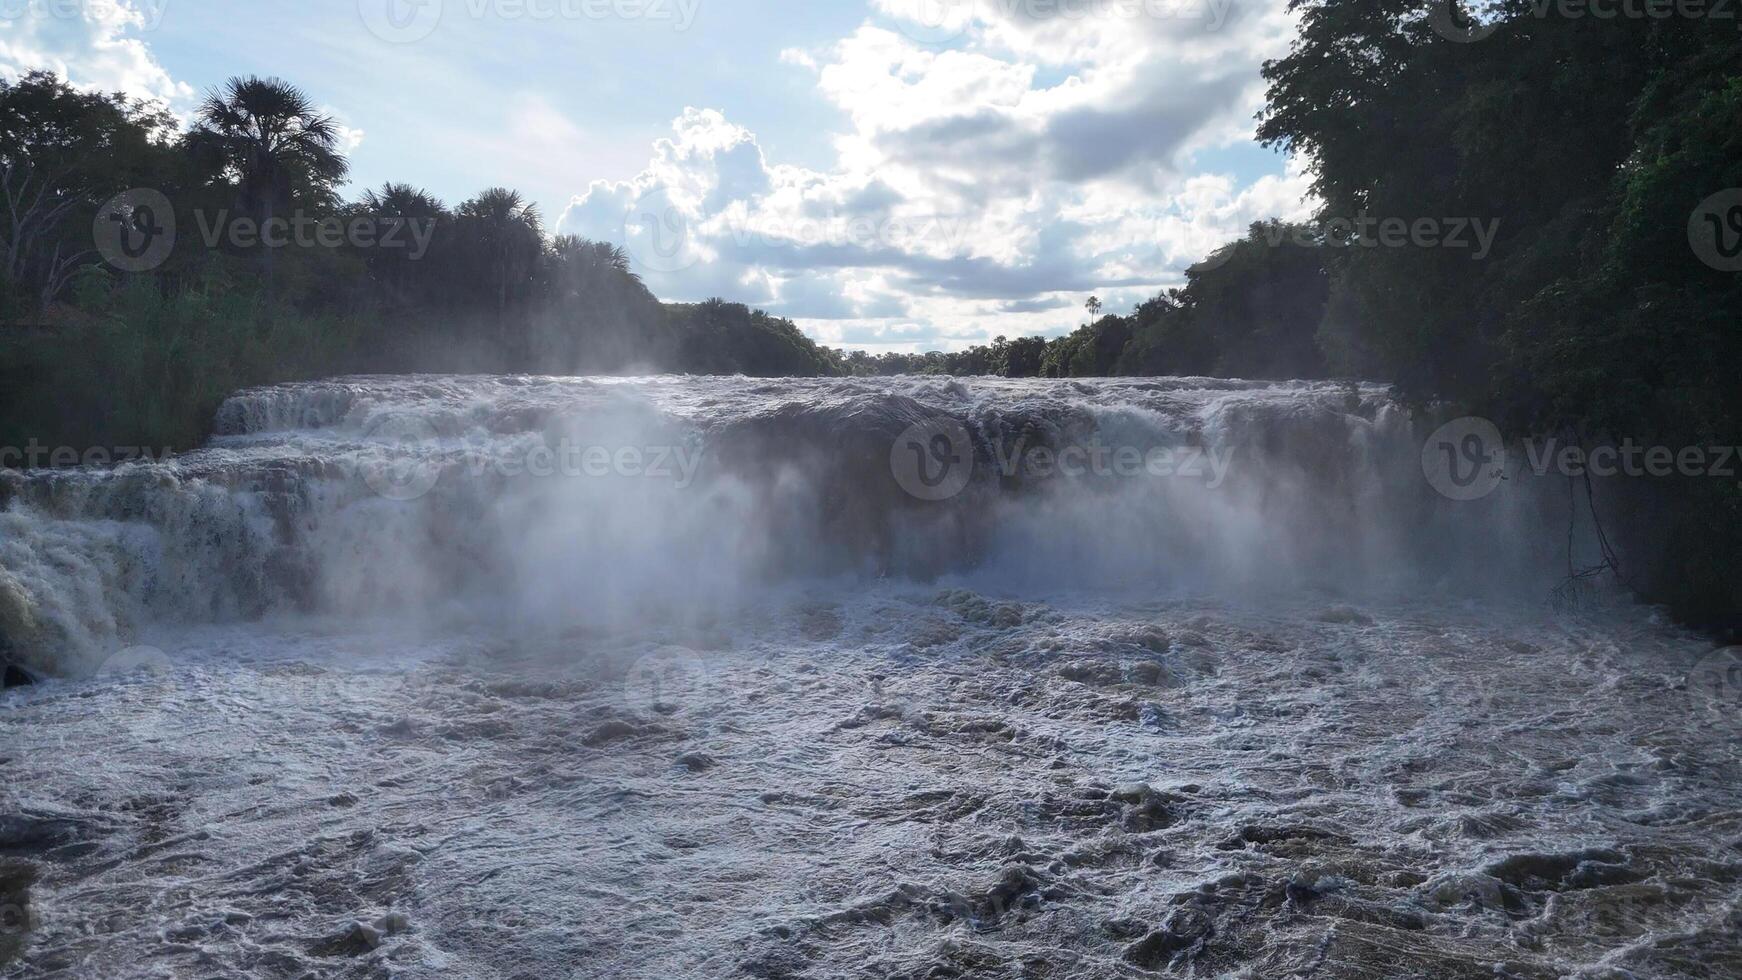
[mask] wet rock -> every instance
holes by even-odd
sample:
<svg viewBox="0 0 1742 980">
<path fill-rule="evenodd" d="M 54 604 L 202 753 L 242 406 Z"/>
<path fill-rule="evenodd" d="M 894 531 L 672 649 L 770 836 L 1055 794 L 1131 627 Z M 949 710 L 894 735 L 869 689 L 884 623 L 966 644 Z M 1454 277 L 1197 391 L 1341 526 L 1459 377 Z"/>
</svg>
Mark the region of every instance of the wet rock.
<svg viewBox="0 0 1742 980">
<path fill-rule="evenodd" d="M 1319 622 L 1335 624 L 1363 626 L 1373 625 L 1374 621 L 1372 617 L 1352 607 L 1345 605 L 1335 605 L 1327 608 L 1319 613 L 1315 618 Z"/>
<path fill-rule="evenodd" d="M 1169 827 L 1180 821 L 1180 798 L 1157 791 L 1145 784 L 1127 784 L 1117 788 L 1109 795 L 1113 801 L 1123 804 L 1125 808 L 1121 816 L 1121 825 L 1126 830 L 1135 833 L 1144 833 Z"/>
<path fill-rule="evenodd" d="M 911 646 L 917 649 L 927 649 L 952 643 L 961 638 L 962 630 L 959 625 L 939 619 L 927 619 L 915 625 L 909 639 Z"/>
<path fill-rule="evenodd" d="M 313 944 L 309 951 L 317 956 L 327 957 L 360 956 L 379 948 L 386 935 L 384 931 L 362 921 L 355 921 L 339 933 Z"/>
<path fill-rule="evenodd" d="M 60 846 L 76 842 L 88 829 L 83 820 L 70 816 L 61 816 L 50 813 L 16 813 L 12 814 L 0 814 L 0 852 L 41 853 Z"/>
<path fill-rule="evenodd" d="M 1316 879 L 1308 881 L 1298 877 L 1289 881 L 1285 887 L 1285 897 L 1290 903 L 1303 908 L 1310 905 L 1326 893 L 1321 889 Z"/>
<path fill-rule="evenodd" d="M 21 953 L 29 933 L 37 923 L 30 902 L 30 889 L 40 876 L 35 864 L 21 860 L 0 858 L 0 967 L 4 965 Z"/>
<path fill-rule="evenodd" d="M 843 628 L 841 617 L 832 607 L 819 607 L 805 610 L 800 616 L 799 626 L 801 635 L 812 641 L 824 641 L 833 639 L 839 636 Z"/>
<path fill-rule="evenodd" d="M 1065 866 L 1071 868 L 1096 868 L 1123 865 L 1134 865 L 1142 859 L 1143 846 L 1128 836 L 1114 835 L 1098 837 L 1063 853 L 1058 860 Z"/>
<path fill-rule="evenodd" d="M 912 793 L 899 800 L 868 802 L 854 808 L 855 813 L 871 819 L 896 823 L 950 823 L 967 817 L 981 809 L 986 804 L 983 796 L 966 790 L 938 789 Z"/>
<path fill-rule="evenodd" d="M 1434 909 L 1447 910 L 1467 906 L 1511 913 L 1520 912 L 1528 906 L 1517 889 L 1489 875 L 1453 872 L 1433 878 L 1420 887 L 1422 903 Z"/>
<path fill-rule="evenodd" d="M 376 732 L 384 736 L 402 738 L 409 738 L 417 735 L 418 725 L 412 718 L 402 717 L 393 722 L 378 727 Z"/>
<path fill-rule="evenodd" d="M 1484 867 L 1483 874 L 1526 891 L 1563 891 L 1639 881 L 1643 876 L 1626 866 L 1626 857 L 1619 852 L 1606 849 L 1586 849 L 1577 851 L 1556 853 L 1528 853 L 1513 855 Z"/>
<path fill-rule="evenodd" d="M 1021 606 L 1009 603 L 994 603 L 975 593 L 965 590 L 944 590 L 933 600 L 936 604 L 950 609 L 967 622 L 1006 630 L 1023 624 L 1024 618 Z"/>
<path fill-rule="evenodd" d="M 892 703 L 890 704 L 873 704 L 862 707 L 855 716 L 837 724 L 837 728 L 847 730 L 865 727 L 879 721 L 900 720 L 906 716 L 908 709 L 906 705 Z"/>
<path fill-rule="evenodd" d="M 1096 660 L 1083 660 L 1063 665 L 1057 669 L 1057 675 L 1066 680 L 1096 686 L 1111 686 L 1119 684 L 1123 681 L 1123 674 L 1118 664 Z"/>
<path fill-rule="evenodd" d="M 1166 630 L 1157 625 L 1148 625 L 1137 628 L 1130 635 L 1130 639 L 1139 645 L 1156 653 L 1164 653 L 1168 651 L 1171 645 L 1171 640 Z"/>
<path fill-rule="evenodd" d="M 1330 843 L 1346 845 L 1352 843 L 1350 839 L 1337 833 L 1305 825 L 1248 825 L 1240 829 L 1236 835 L 1216 844 L 1218 850 L 1239 850 L 1252 846 L 1283 853 L 1311 852 L 1323 849 L 1319 845 Z"/>
<path fill-rule="evenodd" d="M 1498 813 L 1469 813 L 1459 818 L 1459 832 L 1464 836 L 1480 840 L 1492 839 L 1522 829 L 1528 825 L 1526 821 L 1512 814 Z"/>
<path fill-rule="evenodd" d="M 1142 661 L 1131 664 L 1125 671 L 1125 678 L 1128 683 L 1142 686 L 1172 688 L 1181 686 L 1181 681 L 1163 664 L 1153 661 Z"/>
<path fill-rule="evenodd" d="M 37 682 L 33 675 L 20 666 L 8 662 L 0 671 L 0 689 L 7 689 L 32 685 Z"/>
<path fill-rule="evenodd" d="M 1103 826 L 1117 824 L 1129 833 L 1145 833 L 1171 826 L 1182 818 L 1183 799 L 1157 791 L 1144 784 L 1129 784 L 1113 790 L 1092 784 L 1077 789 L 1068 795 L 1046 795 L 1036 806 L 1037 814 L 1047 819 L 1085 826 Z"/>
<path fill-rule="evenodd" d="M 638 724 L 619 719 L 614 719 L 603 723 L 594 728 L 583 740 L 583 744 L 592 747 L 598 747 L 623 740 L 667 733 L 666 729 L 658 725 L 648 724 Z"/>
<path fill-rule="evenodd" d="M 1101 932 L 1116 940 L 1127 941 L 1148 935 L 1148 924 L 1134 918 L 1116 918 L 1104 921 L 1101 925 Z"/>
<path fill-rule="evenodd" d="M 1406 931 L 1418 931 L 1426 927 L 1426 918 L 1418 910 L 1393 906 L 1336 893 L 1343 883 L 1337 880 L 1327 881 L 1321 879 L 1309 882 L 1297 877 L 1284 887 L 1288 902 L 1302 911 Z"/>
<path fill-rule="evenodd" d="M 207 935 L 211 931 L 205 923 L 191 923 L 181 926 L 168 928 L 163 931 L 162 935 L 165 940 L 174 943 L 193 943 Z"/>
<path fill-rule="evenodd" d="M 740 962 L 739 971 L 747 976 L 764 980 L 788 980 L 806 975 L 811 965 L 809 959 L 798 950 L 780 949 L 759 953 Z"/>
<path fill-rule="evenodd" d="M 676 760 L 676 765 L 692 773 L 698 773 L 714 768 L 717 764 L 716 760 L 704 753 L 698 752 L 690 752 L 679 756 Z"/>
<path fill-rule="evenodd" d="M 1182 906 L 1171 911 L 1162 926 L 1125 949 L 1123 957 L 1127 962 L 1147 970 L 1158 971 L 1167 968 L 1176 957 L 1196 951 L 1213 932 L 1213 926 L 1208 916 L 1200 910 Z"/>
<path fill-rule="evenodd" d="M 997 879 L 987 886 L 970 895 L 950 894 L 934 905 L 934 911 L 946 921 L 966 920 L 979 927 L 994 926 L 1021 909 L 1039 905 L 1039 893 L 1046 881 L 1033 869 L 1023 864 L 1012 864 L 1002 869 Z"/>
<path fill-rule="evenodd" d="M 1427 876 L 1414 871 L 1402 870 L 1387 874 L 1382 880 L 1385 885 L 1389 887 L 1402 889 L 1413 888 L 1427 881 Z"/>
</svg>

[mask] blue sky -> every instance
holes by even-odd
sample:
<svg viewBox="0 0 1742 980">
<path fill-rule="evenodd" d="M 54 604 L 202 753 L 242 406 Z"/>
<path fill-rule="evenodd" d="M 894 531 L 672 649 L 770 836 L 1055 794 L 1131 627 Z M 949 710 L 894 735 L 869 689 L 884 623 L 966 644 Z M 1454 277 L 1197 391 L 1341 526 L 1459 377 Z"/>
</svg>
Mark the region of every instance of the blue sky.
<svg viewBox="0 0 1742 980">
<path fill-rule="evenodd" d="M 539 203 L 550 230 L 621 242 L 657 295 L 677 301 L 724 295 L 789 316 L 825 343 L 878 350 L 954 349 L 998 335 L 1056 334 L 1077 325 L 1090 292 L 1120 311 L 1180 279 L 1181 270 L 1253 220 L 1308 212 L 1305 177 L 1251 140 L 1252 116 L 1263 96 L 1257 66 L 1285 50 L 1294 26 L 1278 0 L 298 0 L 295 4 L 225 0 L 0 0 L 0 73 L 52 67 L 80 84 L 155 96 L 185 115 L 200 92 L 234 74 L 278 75 L 299 84 L 345 124 L 355 192 L 391 179 L 420 185 L 454 204 L 490 185 L 511 185 Z"/>
</svg>

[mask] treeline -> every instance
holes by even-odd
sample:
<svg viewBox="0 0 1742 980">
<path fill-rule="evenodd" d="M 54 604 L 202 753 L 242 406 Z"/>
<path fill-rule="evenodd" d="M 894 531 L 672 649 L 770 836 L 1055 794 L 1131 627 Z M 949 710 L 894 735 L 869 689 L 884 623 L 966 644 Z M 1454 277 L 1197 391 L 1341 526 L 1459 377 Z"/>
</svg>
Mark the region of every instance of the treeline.
<svg viewBox="0 0 1742 980">
<path fill-rule="evenodd" d="M 392 183 L 347 202 L 337 192 L 348 171 L 339 127 L 294 86 L 272 79 L 235 79 L 203 100 L 186 132 L 161 106 L 111 94 L 78 91 L 53 74 L 38 72 L 0 83 L 0 445 L 194 447 L 204 438 L 217 402 L 241 386 L 345 373 L 435 371 L 569 373 L 634 371 L 806 375 L 839 373 L 839 356 L 816 346 L 792 322 L 725 301 L 661 304 L 632 272 L 624 252 L 611 244 L 546 235 L 538 210 L 513 190 L 493 187 L 453 207 L 410 185 Z"/>
<path fill-rule="evenodd" d="M 961 376 L 1068 377 L 1190 375 L 1263 379 L 1319 379 L 1332 376 L 1333 368 L 1316 339 L 1331 288 L 1326 253 L 1347 243 L 1325 242 L 1313 227 L 1271 221 L 1253 225 L 1245 238 L 1229 244 L 1186 272 L 1186 285 L 1148 299 L 1128 315 L 1101 314 L 1102 302 L 1094 296 L 1087 301 L 1089 322 L 1063 337 L 996 338 L 992 343 L 959 351 L 916 354 L 849 352 L 840 355 L 843 368 L 852 375 L 945 374 Z"/>
<path fill-rule="evenodd" d="M 1258 136 L 1307 160 L 1326 219 L 1359 214 L 1498 222 L 1486 256 L 1447 247 L 1326 248 L 1329 294 L 1316 336 L 1332 372 L 1391 381 L 1411 400 L 1445 399 L 1494 420 L 1511 435 L 1553 435 L 1588 446 L 1621 441 L 1676 448 L 1742 445 L 1742 137 L 1742 37 L 1727 16 L 1595 17 L 1518 0 L 1492 5 L 1482 23 L 1446 18 L 1445 7 L 1414 0 L 1293 0 L 1302 29 L 1289 55 L 1265 66 L 1268 91 Z M 1569 481 L 1569 499 L 1611 515 L 1606 527 L 1626 557 L 1618 575 L 1643 595 L 1691 619 L 1742 626 L 1742 487 L 1736 479 L 1704 475 L 1669 479 Z"/>
</svg>

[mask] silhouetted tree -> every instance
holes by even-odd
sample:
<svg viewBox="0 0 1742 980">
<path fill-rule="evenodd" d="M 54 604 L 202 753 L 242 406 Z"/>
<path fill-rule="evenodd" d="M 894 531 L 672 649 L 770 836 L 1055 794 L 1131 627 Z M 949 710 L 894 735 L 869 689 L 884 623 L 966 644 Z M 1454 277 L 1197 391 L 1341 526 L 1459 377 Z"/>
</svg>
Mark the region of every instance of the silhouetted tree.
<svg viewBox="0 0 1742 980">
<path fill-rule="evenodd" d="M 331 190 L 348 173 L 348 163 L 338 148 L 340 131 L 334 118 L 320 113 L 301 89 L 275 78 L 237 77 L 207 95 L 196 110 L 196 123 L 187 140 L 196 153 L 218 161 L 225 171 L 236 180 L 240 207 L 264 224 L 292 207 L 299 193 L 311 198 L 310 204 L 328 205 Z M 271 279 L 274 248 L 262 248 L 262 261 Z"/>
</svg>

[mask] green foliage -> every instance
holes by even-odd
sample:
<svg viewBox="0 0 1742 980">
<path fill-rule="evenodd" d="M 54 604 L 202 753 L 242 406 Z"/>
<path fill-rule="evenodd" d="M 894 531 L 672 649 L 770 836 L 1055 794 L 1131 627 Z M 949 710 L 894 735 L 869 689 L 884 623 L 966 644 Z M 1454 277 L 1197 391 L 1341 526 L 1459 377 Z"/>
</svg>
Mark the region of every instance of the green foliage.
<svg viewBox="0 0 1742 980">
<path fill-rule="evenodd" d="M 188 290 L 166 295 L 150 277 L 134 277 L 118 283 L 105 282 L 101 272 L 82 277 L 76 288 L 85 308 L 71 314 L 52 331 L 10 331 L 0 335 L 0 444 L 24 448 L 32 439 L 49 446 L 185 449 L 197 446 L 211 430 L 212 414 L 223 398 L 244 386 L 308 377 L 353 367 L 363 338 L 380 327 L 366 317 L 294 314 L 266 303 L 258 292 L 206 293 Z"/>
<path fill-rule="evenodd" d="M 348 164 L 339 150 L 339 126 L 333 118 L 319 113 L 311 98 L 281 79 L 231 78 L 223 87 L 208 94 L 197 109 L 197 122 L 184 141 L 197 161 L 234 182 L 239 203 L 246 213 L 265 220 L 299 203 L 331 204 L 334 188 L 348 172 Z"/>
<path fill-rule="evenodd" d="M 1039 337 L 1005 340 L 952 353 L 844 355 L 848 372 L 861 375 L 928 374 L 1064 377 L 1190 375 L 1214 375 L 1260 378 L 1323 378 L 1329 372 L 1316 340 L 1330 288 L 1321 246 L 1300 243 L 1306 232 L 1297 226 L 1272 222 L 1255 224 L 1246 238 L 1228 245 L 1187 273 L 1187 286 L 1158 294 L 1128 315 L 1104 315 L 1051 342 Z M 1093 296 L 1084 306 L 1097 314 L 1103 307 Z"/>
<path fill-rule="evenodd" d="M 79 92 L 47 72 L 0 83 L 0 213 L 22 215 L 0 225 L 0 445 L 194 447 L 210 432 L 210 414 L 223 397 L 244 386 L 361 371 L 572 372 L 679 371 L 787 375 L 835 374 L 843 369 L 836 353 L 820 348 L 789 321 L 729 303 L 664 306 L 639 282 L 620 248 L 568 237 L 547 241 L 537 209 L 510 188 L 490 188 L 454 208 L 409 185 L 391 183 L 346 205 L 335 191 L 347 170 L 336 124 L 296 87 L 274 79 L 234 78 L 206 98 L 185 136 L 163 109 L 109 94 Z M 100 205 L 131 187 L 159 190 L 174 206 L 178 235 L 169 259 L 149 274 L 117 276 L 95 254 L 90 231 Z M 278 248 L 232 231 L 271 220 L 304 222 L 306 230 Z M 337 237 L 323 242 L 313 229 L 324 221 Z M 344 232 L 358 221 L 368 234 Z"/>
<path fill-rule="evenodd" d="M 840 372 L 836 356 L 819 348 L 790 321 L 716 298 L 694 305 L 672 304 L 667 307 L 678 346 L 678 361 L 688 372 L 706 374 L 742 374 L 765 377 L 832 375 Z"/>
<path fill-rule="evenodd" d="M 1742 277 L 1710 268 L 1689 248 L 1688 221 L 1706 195 L 1742 184 L 1742 41 L 1729 20 L 1538 17 L 1523 0 L 1498 4 L 1496 32 L 1477 43 L 1454 44 L 1431 31 L 1416 0 L 1294 0 L 1302 32 L 1290 54 L 1264 69 L 1270 88 L 1259 136 L 1306 157 L 1327 218 L 1363 212 L 1409 218 L 1465 216 L 1500 221 L 1493 252 L 1480 262 L 1446 249 L 1337 250 L 1329 263 L 1331 280 L 1318 340 L 1338 371 L 1394 380 L 1413 399 L 1447 398 L 1517 434 L 1546 433 L 1677 446 L 1742 444 L 1742 334 Z M 1692 619 L 1722 619 L 1742 612 L 1742 496 L 1733 480 L 1691 479 L 1634 487 L 1599 487 L 1599 502 L 1624 517 L 1625 580 Z"/>
</svg>

